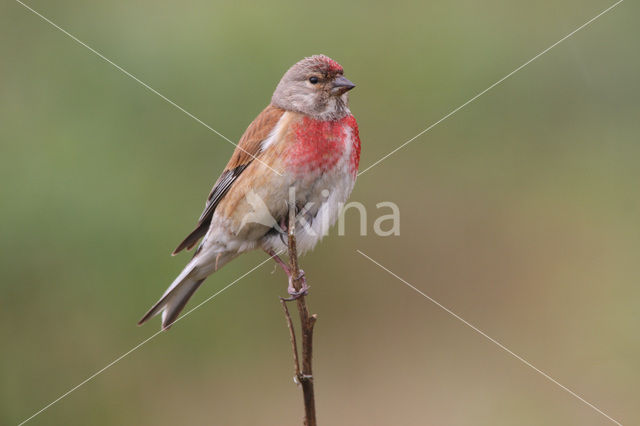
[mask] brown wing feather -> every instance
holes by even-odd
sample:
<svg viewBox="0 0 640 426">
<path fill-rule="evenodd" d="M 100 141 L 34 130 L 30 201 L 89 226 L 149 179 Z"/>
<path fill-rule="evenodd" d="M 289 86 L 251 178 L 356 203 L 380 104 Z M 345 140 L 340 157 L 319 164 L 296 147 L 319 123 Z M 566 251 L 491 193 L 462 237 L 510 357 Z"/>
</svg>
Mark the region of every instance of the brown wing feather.
<svg viewBox="0 0 640 426">
<path fill-rule="evenodd" d="M 261 142 L 267 138 L 277 123 L 285 112 L 283 109 L 269 105 L 256 117 L 246 130 L 225 169 L 230 170 L 242 165 L 247 165 L 257 157 L 259 157 L 259 151 Z"/>
<path fill-rule="evenodd" d="M 207 232 L 216 207 L 229 190 L 237 178 L 252 161 L 261 155 L 260 148 L 261 142 L 267 138 L 285 111 L 270 104 L 258 115 L 245 131 L 225 169 L 214 185 L 207 199 L 204 210 L 198 221 L 196 228 L 179 244 L 172 254 L 174 255 L 186 248 L 191 249 Z"/>
</svg>

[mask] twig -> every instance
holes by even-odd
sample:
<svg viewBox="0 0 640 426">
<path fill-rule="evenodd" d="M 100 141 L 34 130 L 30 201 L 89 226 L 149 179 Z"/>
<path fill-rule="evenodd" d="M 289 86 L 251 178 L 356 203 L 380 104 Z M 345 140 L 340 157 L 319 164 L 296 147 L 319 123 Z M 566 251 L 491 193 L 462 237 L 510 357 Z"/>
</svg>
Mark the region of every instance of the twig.
<svg viewBox="0 0 640 426">
<path fill-rule="evenodd" d="M 286 318 L 292 346 L 296 379 L 302 388 L 305 411 L 304 426 L 317 426 L 315 408 L 313 375 L 312 370 L 312 349 L 313 329 L 318 315 L 309 315 L 304 294 L 296 298 L 301 325 L 302 347 L 302 368 L 299 360 L 295 330 L 286 304 L 288 300 L 280 298 Z M 289 210 L 288 243 L 290 263 L 290 272 L 295 290 L 300 292 L 302 288 L 303 278 L 300 272 L 297 255 L 295 232 L 295 203 L 290 203 Z"/>
<path fill-rule="evenodd" d="M 294 326 L 288 309 L 286 299 L 281 297 L 280 301 L 284 311 L 287 322 L 288 327 L 290 334 L 290 339 L 292 347 L 294 362 L 294 367 L 296 378 L 301 375 L 298 354 L 297 344 Z"/>
</svg>

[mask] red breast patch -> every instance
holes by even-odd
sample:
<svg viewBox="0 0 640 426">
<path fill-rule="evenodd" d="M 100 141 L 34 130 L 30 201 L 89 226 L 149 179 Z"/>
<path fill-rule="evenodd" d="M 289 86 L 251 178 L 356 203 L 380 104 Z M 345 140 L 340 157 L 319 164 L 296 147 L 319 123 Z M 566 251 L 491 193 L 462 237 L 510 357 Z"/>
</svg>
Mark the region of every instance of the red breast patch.
<svg viewBox="0 0 640 426">
<path fill-rule="evenodd" d="M 360 149 L 360 143 L 357 125 L 354 116 L 350 115 L 338 121 L 321 121 L 306 117 L 293 125 L 296 140 L 289 157 L 289 163 L 300 172 L 324 172 L 333 168 L 345 153 L 346 143 L 352 143 L 353 147 L 349 161 L 350 171 L 353 175 L 358 168 Z M 352 135 L 347 135 L 349 130 Z"/>
</svg>

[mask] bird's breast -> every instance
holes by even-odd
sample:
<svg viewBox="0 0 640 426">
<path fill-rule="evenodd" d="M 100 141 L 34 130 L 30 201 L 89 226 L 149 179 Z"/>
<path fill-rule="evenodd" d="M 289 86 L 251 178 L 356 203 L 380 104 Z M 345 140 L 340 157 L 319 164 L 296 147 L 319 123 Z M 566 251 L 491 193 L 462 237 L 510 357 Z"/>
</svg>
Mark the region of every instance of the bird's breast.
<svg viewBox="0 0 640 426">
<path fill-rule="evenodd" d="M 288 169 L 296 175 L 322 174 L 336 170 L 356 176 L 360 152 L 360 143 L 357 124 L 355 119 L 351 114 L 340 120 L 330 121 L 317 120 L 306 116 L 293 123 L 291 136 L 293 140 L 285 161 Z"/>
</svg>

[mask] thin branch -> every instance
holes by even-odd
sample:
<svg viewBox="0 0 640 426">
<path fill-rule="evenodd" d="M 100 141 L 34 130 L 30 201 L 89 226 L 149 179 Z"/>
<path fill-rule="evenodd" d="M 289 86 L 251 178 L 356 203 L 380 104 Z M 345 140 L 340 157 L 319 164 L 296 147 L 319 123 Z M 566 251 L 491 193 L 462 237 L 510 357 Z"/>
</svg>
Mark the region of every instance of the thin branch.
<svg viewBox="0 0 640 426">
<path fill-rule="evenodd" d="M 297 381 L 301 374 L 299 361 L 298 354 L 297 344 L 294 326 L 287 306 L 287 301 L 281 297 L 280 301 L 285 314 L 290 335 L 290 340 L 292 347 L 294 362 L 294 368 Z"/>
<path fill-rule="evenodd" d="M 304 426 L 317 426 L 314 395 L 314 382 L 312 369 L 313 329 L 318 315 L 309 315 L 304 293 L 295 299 L 300 317 L 302 344 L 302 367 L 300 367 L 295 331 L 287 306 L 287 300 L 281 299 L 289 329 L 293 352 L 296 377 L 302 388 L 305 411 Z M 293 286 L 297 292 L 301 292 L 303 287 L 304 275 L 300 272 L 298 260 L 295 233 L 295 224 L 296 220 L 295 203 L 291 202 L 289 207 L 288 243 L 290 263 L 289 267 Z"/>
</svg>

